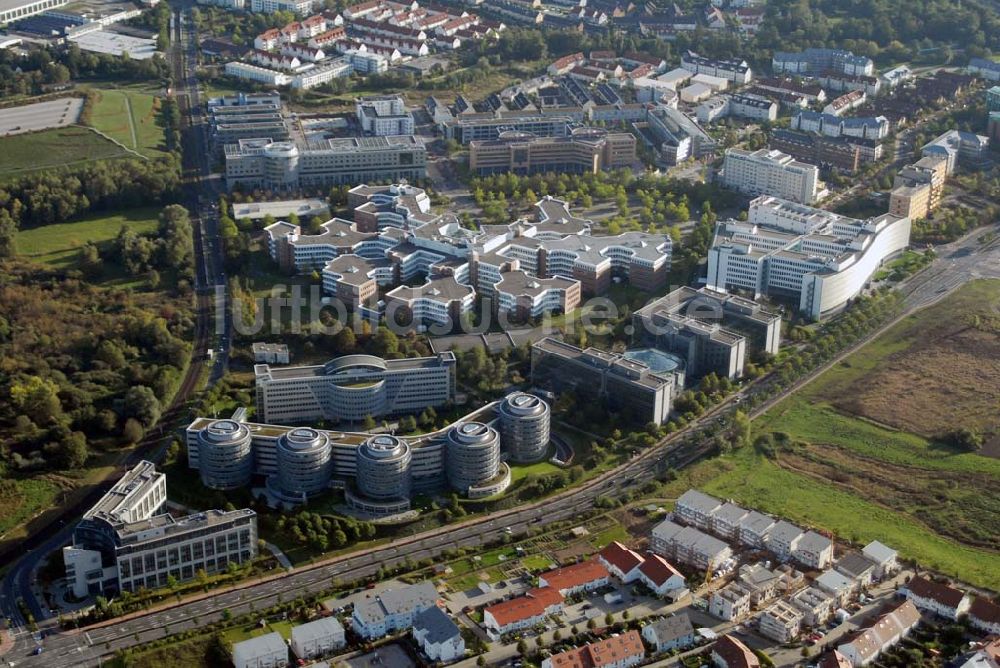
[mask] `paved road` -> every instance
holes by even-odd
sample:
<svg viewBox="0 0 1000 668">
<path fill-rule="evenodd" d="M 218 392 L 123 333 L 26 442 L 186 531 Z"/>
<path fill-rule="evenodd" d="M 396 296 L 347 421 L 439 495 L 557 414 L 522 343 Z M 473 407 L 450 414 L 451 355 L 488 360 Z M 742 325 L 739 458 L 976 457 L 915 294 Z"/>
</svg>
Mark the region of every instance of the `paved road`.
<svg viewBox="0 0 1000 668">
<path fill-rule="evenodd" d="M 305 568 L 247 583 L 236 589 L 216 593 L 165 608 L 139 613 L 82 631 L 62 632 L 45 639 L 42 657 L 26 656 L 35 644 L 20 633 L 18 647 L 5 658 L 17 660 L 18 665 L 57 667 L 96 665 L 102 656 L 220 619 L 224 609 L 235 615 L 261 609 L 328 587 L 334 578 L 344 582 L 374 575 L 380 567 L 397 565 L 408 559 L 416 561 L 434 557 L 447 548 L 477 547 L 501 538 L 506 526 L 519 535 L 535 524 L 542 525 L 572 519 L 592 509 L 594 500 L 601 495 L 614 495 L 647 481 L 665 467 L 681 468 L 703 456 L 709 449 L 704 442 L 691 440 L 691 434 L 734 406 L 732 400 L 697 421 L 690 429 L 637 456 L 619 468 L 581 486 L 541 502 L 451 526 Z M 972 234 L 961 242 L 940 248 L 938 260 L 904 287 L 906 313 L 939 301 L 970 279 L 981 277 L 1000 277 L 1000 243 L 996 242 L 983 249 Z M 764 410 L 777 401 L 778 397 L 759 409 Z"/>
</svg>

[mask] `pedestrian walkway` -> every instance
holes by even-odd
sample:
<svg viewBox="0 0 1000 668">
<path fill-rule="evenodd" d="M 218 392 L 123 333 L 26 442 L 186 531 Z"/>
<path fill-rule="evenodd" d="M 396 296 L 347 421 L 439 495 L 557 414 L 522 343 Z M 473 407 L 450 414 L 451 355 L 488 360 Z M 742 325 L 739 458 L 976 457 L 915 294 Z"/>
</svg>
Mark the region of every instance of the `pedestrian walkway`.
<svg viewBox="0 0 1000 668">
<path fill-rule="evenodd" d="M 290 572 L 294 567 L 288 558 L 279 547 L 269 542 L 265 542 L 266 549 L 276 558 L 283 568 Z"/>
</svg>

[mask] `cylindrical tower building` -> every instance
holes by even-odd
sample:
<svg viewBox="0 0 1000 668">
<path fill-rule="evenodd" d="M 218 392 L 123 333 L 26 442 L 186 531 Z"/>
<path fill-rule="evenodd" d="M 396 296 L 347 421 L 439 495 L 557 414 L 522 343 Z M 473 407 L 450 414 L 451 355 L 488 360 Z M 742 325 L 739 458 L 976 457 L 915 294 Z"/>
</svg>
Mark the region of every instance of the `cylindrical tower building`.
<svg viewBox="0 0 1000 668">
<path fill-rule="evenodd" d="M 501 442 L 511 461 L 517 463 L 530 463 L 539 461 L 547 455 L 550 433 L 550 409 L 547 403 L 536 396 L 520 392 L 515 392 L 505 397 L 499 407 Z"/>
<path fill-rule="evenodd" d="M 278 470 L 277 475 L 278 486 L 283 493 L 292 496 L 306 495 L 311 497 L 327 489 L 332 472 L 331 444 L 328 435 L 311 428 L 295 428 L 286 433 L 278 440 L 277 449 Z"/>
<path fill-rule="evenodd" d="M 357 449 L 357 488 L 363 496 L 375 500 L 409 499 L 411 477 L 410 473 L 411 451 L 410 447 L 405 441 L 390 435 L 376 435 L 369 439 Z"/>
<path fill-rule="evenodd" d="M 234 489 L 249 486 L 253 472 L 253 460 L 251 432 L 245 424 L 232 420 L 218 420 L 205 427 L 198 435 L 199 468 L 202 481 L 205 486 L 213 489 L 224 490 Z"/>
<path fill-rule="evenodd" d="M 470 486 L 478 485 L 493 479 L 498 475 L 500 468 L 500 438 L 496 430 L 480 422 L 467 422 L 453 426 L 447 433 L 447 450 L 445 462 L 446 473 L 450 486 L 466 494 Z"/>
</svg>

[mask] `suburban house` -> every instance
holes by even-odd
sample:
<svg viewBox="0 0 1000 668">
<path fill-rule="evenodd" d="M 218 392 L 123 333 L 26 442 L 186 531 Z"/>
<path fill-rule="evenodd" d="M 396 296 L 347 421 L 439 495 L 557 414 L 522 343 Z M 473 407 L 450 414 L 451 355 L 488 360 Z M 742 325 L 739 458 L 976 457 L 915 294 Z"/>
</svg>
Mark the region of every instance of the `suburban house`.
<svg viewBox="0 0 1000 668">
<path fill-rule="evenodd" d="M 426 581 L 420 583 L 383 591 L 356 604 L 352 616 L 352 626 L 357 633 L 364 638 L 377 638 L 393 632 L 410 628 L 416 615 L 437 604 L 438 594 L 432 582 Z"/>
<path fill-rule="evenodd" d="M 539 576 L 539 587 L 552 587 L 565 597 L 579 592 L 592 591 L 609 583 L 609 572 L 602 562 L 594 558 L 579 563 L 545 572 Z"/>
<path fill-rule="evenodd" d="M 643 557 L 636 552 L 628 548 L 619 542 L 615 541 L 606 546 L 598 555 L 598 559 L 607 569 L 609 573 L 625 583 L 631 583 L 639 578 L 639 568 L 644 561 Z"/>
<path fill-rule="evenodd" d="M 867 665 L 872 662 L 883 652 L 893 646 L 906 636 L 920 621 L 920 613 L 911 601 L 904 601 L 894 605 L 847 638 L 837 649 L 849 662 L 855 668 Z"/>
<path fill-rule="evenodd" d="M 425 655 L 432 661 L 438 661 L 445 664 L 456 661 L 464 657 L 465 651 L 465 642 L 460 629 L 454 621 L 440 608 L 435 605 L 418 614 L 414 620 L 412 630 L 414 639 Z"/>
<path fill-rule="evenodd" d="M 692 623 L 686 614 L 680 614 L 655 620 L 642 628 L 642 636 L 654 649 L 657 654 L 677 649 L 685 649 L 695 644 L 696 636 Z"/>
<path fill-rule="evenodd" d="M 898 555 L 896 551 L 883 544 L 878 541 L 874 541 L 863 547 L 862 554 L 873 562 L 876 566 L 875 577 L 881 579 L 894 572 L 898 569 Z"/>
<path fill-rule="evenodd" d="M 975 628 L 986 633 L 1000 635 L 1000 605 L 980 596 L 975 596 L 968 610 L 968 621 Z"/>
<path fill-rule="evenodd" d="M 639 567 L 639 581 L 643 583 L 659 596 L 665 595 L 669 592 L 686 589 L 686 581 L 681 573 L 663 557 L 650 553 Z"/>
<path fill-rule="evenodd" d="M 947 585 L 929 580 L 919 576 L 914 576 L 905 586 L 900 589 L 900 593 L 912 602 L 917 608 L 954 621 L 968 610 L 970 606 L 970 598 L 962 591 Z"/>
<path fill-rule="evenodd" d="M 814 583 L 817 587 L 831 595 L 835 600 L 838 606 L 842 605 L 852 598 L 857 590 L 857 583 L 851 578 L 833 569 L 828 569 L 815 579 Z"/>
<path fill-rule="evenodd" d="M 739 640 L 728 635 L 724 635 L 713 644 L 710 655 L 714 668 L 760 668 L 760 662 L 756 655 L 745 645 Z"/>
<path fill-rule="evenodd" d="M 563 596 L 556 590 L 550 587 L 537 587 L 529 590 L 522 596 L 485 607 L 483 614 L 483 626 L 497 635 L 502 635 L 512 631 L 527 628 L 544 621 L 547 616 L 562 610 Z"/>
<path fill-rule="evenodd" d="M 645 655 L 645 649 L 639 631 L 632 630 L 548 657 L 542 663 L 542 668 L 629 668 L 642 662 Z"/>
<path fill-rule="evenodd" d="M 816 665 L 816 668 L 852 668 L 851 662 L 842 654 L 837 649 L 832 649 L 822 655 Z"/>
<path fill-rule="evenodd" d="M 814 569 L 823 569 L 832 563 L 834 551 L 833 542 L 828 538 L 814 531 L 806 531 L 792 550 L 792 557 L 801 564 Z"/>
<path fill-rule="evenodd" d="M 739 582 L 733 582 L 714 592 L 710 598 L 708 610 L 709 614 L 726 621 L 740 621 L 749 615 L 751 607 L 751 591 L 746 586 Z"/>
<path fill-rule="evenodd" d="M 871 584 L 875 576 L 877 567 L 875 563 L 868 558 L 859 553 L 853 552 L 844 556 L 836 562 L 834 568 L 842 574 L 854 580 L 859 587 L 866 587 Z"/>
</svg>

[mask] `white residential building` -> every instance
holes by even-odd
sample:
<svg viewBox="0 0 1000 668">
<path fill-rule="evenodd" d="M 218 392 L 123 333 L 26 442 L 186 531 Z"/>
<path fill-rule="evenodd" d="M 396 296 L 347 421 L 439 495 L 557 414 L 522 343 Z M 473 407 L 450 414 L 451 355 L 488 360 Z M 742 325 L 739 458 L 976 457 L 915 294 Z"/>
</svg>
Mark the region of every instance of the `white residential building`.
<svg viewBox="0 0 1000 668">
<path fill-rule="evenodd" d="M 751 590 L 739 582 L 733 582 L 715 591 L 709 600 L 708 613 L 722 620 L 736 622 L 743 620 L 749 615 L 751 608 Z"/>
<path fill-rule="evenodd" d="M 969 610 L 971 599 L 966 593 L 956 588 L 918 576 L 913 576 L 899 592 L 912 602 L 918 608 L 949 620 L 955 621 Z"/>
<path fill-rule="evenodd" d="M 283 668 L 288 665 L 288 647 L 282 636 L 277 631 L 233 644 L 232 656 L 234 668 Z"/>
<path fill-rule="evenodd" d="M 413 115 L 407 109 L 403 97 L 399 95 L 385 95 L 387 96 L 367 97 L 359 98 L 356 102 L 356 115 L 363 133 L 374 136 L 409 135 L 414 134 L 414 122 Z"/>
<path fill-rule="evenodd" d="M 421 650 L 431 662 L 439 662 L 446 664 L 456 661 L 464 657 L 465 651 L 465 642 L 459 627 L 442 609 L 435 605 L 428 608 L 416 615 L 414 620 L 412 631 L 414 639 Z"/>
<path fill-rule="evenodd" d="M 321 658 L 345 647 L 346 643 L 345 630 L 339 621 L 334 617 L 326 617 L 308 623 L 292 627 L 290 643 L 291 648 L 296 657 L 301 660 L 307 660 Z"/>
<path fill-rule="evenodd" d="M 834 551 L 833 542 L 828 538 L 814 531 L 807 531 L 802 537 L 792 552 L 793 559 L 806 566 L 815 569 L 824 569 L 832 563 Z"/>
<path fill-rule="evenodd" d="M 383 591 L 378 594 L 367 598 L 355 604 L 351 620 L 353 630 L 365 639 L 379 638 L 393 632 L 405 630 L 411 628 L 416 617 L 426 610 L 437 605 L 438 593 L 432 582 L 425 581 L 418 584 L 408 585 Z"/>
<path fill-rule="evenodd" d="M 873 562 L 876 566 L 875 577 L 882 578 L 894 572 L 898 569 L 898 553 L 894 550 L 883 544 L 878 541 L 873 541 L 863 548 L 862 554 Z"/>
<path fill-rule="evenodd" d="M 740 149 L 727 149 L 720 182 L 725 186 L 750 195 L 767 195 L 805 204 L 811 204 L 817 200 L 821 194 L 818 167 L 794 160 L 791 156 L 772 149 L 761 149 L 751 152 Z"/>
</svg>

